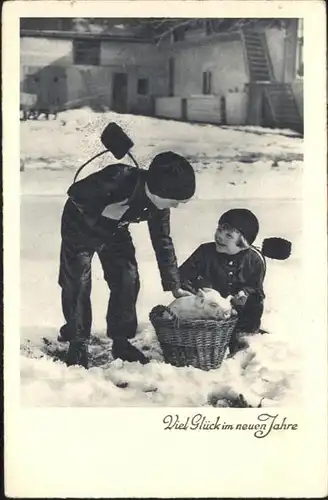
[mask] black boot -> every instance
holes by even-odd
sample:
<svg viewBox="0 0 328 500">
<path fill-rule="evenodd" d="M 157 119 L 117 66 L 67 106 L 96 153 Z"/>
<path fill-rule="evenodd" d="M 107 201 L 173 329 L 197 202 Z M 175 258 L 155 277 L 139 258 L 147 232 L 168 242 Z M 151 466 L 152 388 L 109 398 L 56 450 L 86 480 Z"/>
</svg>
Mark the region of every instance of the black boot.
<svg viewBox="0 0 328 500">
<path fill-rule="evenodd" d="M 70 342 L 66 362 L 67 366 L 77 365 L 81 366 L 88 370 L 88 342 L 84 340 L 83 341 L 79 340 L 79 341 L 75 340 Z"/>
<path fill-rule="evenodd" d="M 247 341 L 244 337 L 240 338 L 237 337 L 230 343 L 229 348 L 229 352 L 230 356 L 232 356 L 241 350 L 246 349 L 249 347 L 249 343 Z"/>
<path fill-rule="evenodd" d="M 147 364 L 150 360 L 146 357 L 145 357 L 143 353 L 135 347 L 125 338 L 115 339 L 114 338 L 112 348 L 112 354 L 114 359 L 119 358 L 125 361 L 133 362 L 138 361 L 142 364 Z"/>
<path fill-rule="evenodd" d="M 72 341 L 72 335 L 69 329 L 67 323 L 60 328 L 60 332 L 57 338 L 57 341 L 62 342 L 69 342 L 71 339 Z"/>
</svg>

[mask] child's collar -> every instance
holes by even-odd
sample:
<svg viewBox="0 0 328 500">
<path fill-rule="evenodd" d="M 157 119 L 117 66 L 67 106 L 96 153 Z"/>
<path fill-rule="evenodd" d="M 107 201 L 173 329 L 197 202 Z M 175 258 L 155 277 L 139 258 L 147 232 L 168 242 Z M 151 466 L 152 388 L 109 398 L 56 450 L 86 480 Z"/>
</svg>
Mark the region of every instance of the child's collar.
<svg viewBox="0 0 328 500">
<path fill-rule="evenodd" d="M 221 256 L 227 260 L 232 260 L 235 258 L 236 258 L 241 255 L 241 253 L 248 251 L 251 247 L 250 245 L 249 247 L 245 248 L 241 248 L 238 252 L 233 254 L 229 254 L 224 252 L 218 252 L 216 249 L 216 254 Z"/>
<path fill-rule="evenodd" d="M 146 175 L 147 174 L 146 170 L 140 169 L 134 171 L 137 173 L 137 178 L 136 185 L 133 192 L 129 198 L 128 199 L 126 204 L 130 206 L 135 203 L 139 203 L 145 199 L 146 197 L 145 189 Z"/>
</svg>

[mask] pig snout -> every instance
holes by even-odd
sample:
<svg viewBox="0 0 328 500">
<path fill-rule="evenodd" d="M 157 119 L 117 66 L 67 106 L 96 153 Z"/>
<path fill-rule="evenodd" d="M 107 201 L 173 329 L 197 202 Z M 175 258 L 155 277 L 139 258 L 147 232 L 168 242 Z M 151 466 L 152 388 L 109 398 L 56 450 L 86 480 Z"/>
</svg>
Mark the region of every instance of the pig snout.
<svg viewBox="0 0 328 500">
<path fill-rule="evenodd" d="M 207 317 L 209 318 L 222 319 L 229 319 L 231 316 L 231 311 L 227 309 L 222 307 L 222 306 L 215 304 L 217 305 L 212 305 L 206 308 L 205 308 L 204 312 L 205 312 Z"/>
</svg>

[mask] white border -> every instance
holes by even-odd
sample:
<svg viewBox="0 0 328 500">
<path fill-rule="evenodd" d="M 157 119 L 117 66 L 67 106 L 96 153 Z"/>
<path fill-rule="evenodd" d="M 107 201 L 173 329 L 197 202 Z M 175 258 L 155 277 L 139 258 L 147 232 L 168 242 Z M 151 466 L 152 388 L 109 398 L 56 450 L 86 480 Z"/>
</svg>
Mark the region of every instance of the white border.
<svg viewBox="0 0 328 500">
<path fill-rule="evenodd" d="M 327 305 L 326 186 L 326 142 L 325 119 L 326 115 L 325 56 L 325 4 L 320 1 L 201 1 L 131 2 L 97 1 L 80 2 L 52 1 L 18 1 L 5 3 L 3 13 L 4 219 L 5 349 L 5 465 L 6 495 L 18 497 L 253 497 L 301 497 L 324 496 L 327 492 Z M 307 334 L 304 367 L 305 406 L 302 410 L 289 410 L 283 414 L 301 426 L 296 433 L 275 434 L 269 439 L 257 440 L 250 434 L 216 434 L 212 432 L 163 432 L 162 419 L 168 409 L 141 408 L 117 409 L 22 409 L 19 405 L 19 170 L 19 17 L 141 17 L 168 17 L 173 14 L 177 17 L 294 17 L 304 17 L 305 104 L 304 247 L 305 269 L 303 287 L 306 302 L 305 321 Z M 229 410 L 229 421 L 254 421 L 257 410 Z M 193 413 L 186 409 L 178 409 L 181 416 Z M 209 417 L 217 414 L 217 410 L 205 411 Z M 226 410 L 219 413 L 226 419 Z"/>
</svg>

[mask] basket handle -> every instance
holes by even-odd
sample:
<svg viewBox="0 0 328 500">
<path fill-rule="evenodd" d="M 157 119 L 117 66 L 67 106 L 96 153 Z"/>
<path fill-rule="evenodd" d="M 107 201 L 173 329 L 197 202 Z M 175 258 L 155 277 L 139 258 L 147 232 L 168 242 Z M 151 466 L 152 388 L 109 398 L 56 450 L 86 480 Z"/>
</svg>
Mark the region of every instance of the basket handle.
<svg viewBox="0 0 328 500">
<path fill-rule="evenodd" d="M 152 310 L 149 315 L 151 321 L 153 322 L 153 320 L 159 317 L 163 317 L 163 316 L 165 312 L 169 314 L 170 318 L 169 319 L 173 321 L 176 324 L 180 323 L 179 322 L 179 318 L 169 307 L 162 305 L 156 305 Z"/>
</svg>

